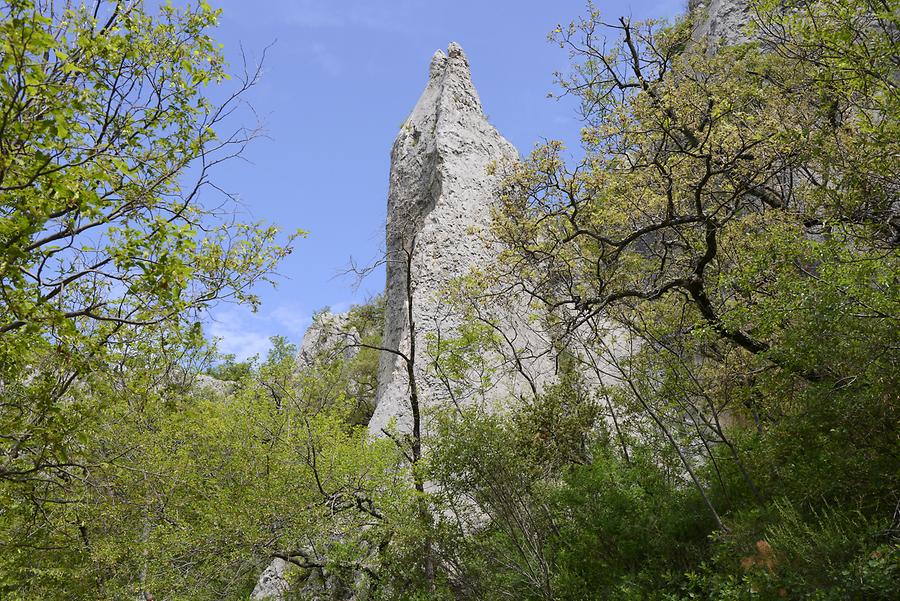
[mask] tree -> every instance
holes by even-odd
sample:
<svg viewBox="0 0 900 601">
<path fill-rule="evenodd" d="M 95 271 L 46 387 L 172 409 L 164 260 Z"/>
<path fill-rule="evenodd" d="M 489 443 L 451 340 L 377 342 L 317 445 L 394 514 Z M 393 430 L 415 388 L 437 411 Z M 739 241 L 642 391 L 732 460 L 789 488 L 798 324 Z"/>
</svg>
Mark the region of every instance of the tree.
<svg viewBox="0 0 900 601">
<path fill-rule="evenodd" d="M 722 49 L 711 55 L 693 41 L 690 20 L 666 29 L 655 23 L 604 23 L 597 13 L 564 31 L 558 27 L 553 38 L 571 50 L 575 65 L 571 76 L 560 79 L 565 92 L 580 98 L 586 126 L 583 135 L 589 156 L 572 171 L 566 167 L 559 142 L 543 145 L 509 181 L 498 216 L 497 232 L 509 247 L 512 279 L 551 308 L 570 308 L 575 326 L 605 311 L 663 299 L 688 306 L 716 336 L 754 355 L 764 355 L 777 366 L 791 361 L 781 353 L 778 333 L 753 318 L 754 295 L 774 293 L 732 245 L 758 239 L 760 252 L 794 253 L 793 275 L 809 286 L 824 285 L 806 265 L 828 258 L 837 263 L 841 252 L 852 252 L 865 263 L 886 265 L 895 258 L 893 199 L 899 183 L 894 182 L 896 142 L 887 135 L 896 125 L 895 90 L 884 70 L 890 71 L 897 40 L 891 14 L 859 22 L 859 16 L 879 7 L 860 1 L 842 13 L 836 3 L 803 4 L 827 16 L 813 29 L 803 15 L 787 17 L 770 10 L 761 28 L 781 32 L 782 39 L 768 38 L 775 50 L 762 52 L 754 43 Z M 872 68 L 847 66 L 838 48 L 847 35 L 856 35 L 877 62 Z M 843 376 L 811 367 L 790 366 L 809 380 Z M 891 315 L 851 296 L 875 320 L 892 319 Z M 602 29 L 621 36 L 613 46 L 602 43 Z M 775 247 L 788 240 L 796 244 L 792 252 Z M 731 276 L 743 269 L 742 282 Z"/>
<path fill-rule="evenodd" d="M 164 5 L 154 18 L 140 2 L 96 2 L 92 6 L 15 0 L 3 6 L 0 111 L 0 321 L 0 358 L 6 401 L 0 415 L 4 437 L 0 478 L 15 479 L 54 465 L 53 413 L 75 382 L 85 385 L 87 374 L 110 363 L 108 353 L 117 354 L 137 337 L 177 324 L 192 325 L 203 310 L 221 298 L 256 304 L 251 286 L 269 278 L 277 261 L 291 251 L 289 245 L 276 245 L 277 228 L 237 222 L 228 203 L 209 204 L 212 168 L 237 154 L 257 133 L 240 127 L 224 137 L 220 131 L 239 106 L 241 95 L 256 82 L 260 71 L 245 72 L 225 102 L 215 106 L 204 93 L 205 87 L 223 82 L 227 75 L 221 53 L 208 33 L 219 15 L 204 2 L 183 10 Z"/>
<path fill-rule="evenodd" d="M 803 3 L 803 10 L 784 11 L 767 4 L 758 6 L 760 39 L 710 52 L 694 36 L 690 19 L 665 28 L 658 23 L 604 22 L 595 10 L 578 24 L 555 30 L 551 37 L 572 52 L 573 73 L 560 79 L 563 90 L 581 101 L 587 157 L 574 168 L 568 168 L 559 142 L 544 144 L 508 178 L 494 229 L 508 249 L 500 266 L 501 293 L 518 290 L 543 305 L 573 342 L 585 330 L 596 330 L 593 345 L 604 347 L 596 318 L 610 316 L 645 344 L 643 352 L 626 361 L 629 372 L 639 361 L 648 361 L 627 379 L 633 397 L 644 400 L 649 386 L 664 406 L 643 408 L 675 447 L 682 445 L 656 416 L 664 413 L 682 422 L 679 428 L 729 446 L 720 423 L 746 410 L 760 428 L 790 408 L 761 402 L 756 395 L 720 397 L 724 382 L 751 387 L 766 373 L 807 391 L 822 385 L 839 391 L 851 382 L 879 398 L 891 387 L 879 373 L 895 371 L 897 303 L 896 195 L 900 182 L 897 178 L 896 90 L 889 74 L 895 72 L 896 16 L 878 2 Z M 848 63 L 843 51 L 868 54 L 867 61 Z M 618 38 L 606 43 L 604 31 Z"/>
<path fill-rule="evenodd" d="M 185 386 L 208 359 L 199 322 L 205 310 L 222 299 L 257 305 L 252 286 L 272 279 L 277 262 L 291 251 L 292 233 L 279 242 L 278 228 L 239 221 L 232 198 L 211 180 L 215 167 L 239 154 L 259 131 L 236 125 L 244 93 L 258 81 L 259 69 L 245 69 L 220 104 L 211 100 L 229 79 L 221 52 L 209 33 L 220 13 L 202 1 L 182 9 L 164 5 L 153 15 L 141 0 L 82 3 L 13 0 L 0 6 L 0 331 L 0 493 L 8 510 L 0 519 L 6 555 L 71 545 L 71 516 L 85 509 L 84 486 L 94 483 L 109 459 L 101 434 L 113 419 L 143 419 L 130 402 L 139 402 L 113 383 L 141 380 L 147 394 L 164 396 Z M 146 370 L 145 379 L 130 370 Z"/>
<path fill-rule="evenodd" d="M 559 78 L 564 93 L 580 101 L 585 157 L 573 163 L 560 142 L 545 143 L 508 174 L 492 228 L 506 249 L 486 275 L 480 302 L 525 296 L 558 338 L 556 344 L 590 373 L 598 356 L 611 366 L 597 391 L 609 398 L 616 445 L 605 439 L 605 423 L 597 424 L 583 467 L 573 460 L 543 482 L 562 491 L 547 520 L 562 532 L 543 547 L 554 593 L 564 597 L 647 598 L 665 594 L 717 598 L 804 596 L 828 589 L 836 597 L 888 598 L 895 594 L 897 478 L 895 474 L 897 421 L 898 221 L 897 15 L 884 2 L 754 3 L 756 37 L 739 45 L 711 49 L 695 37 L 694 15 L 676 23 L 604 21 L 598 11 L 550 36 L 572 54 L 572 72 Z M 481 474 L 464 437 L 450 441 L 449 451 L 467 450 L 470 463 L 448 464 L 459 498 L 473 498 L 502 476 L 496 470 Z M 524 583 L 494 549 L 468 559 L 472 573 L 500 574 L 498 593 L 513 585 L 521 598 L 542 598 L 542 588 Z M 626 527 L 609 517 L 592 522 L 610 504 L 635 512 Z M 516 525 L 496 512 L 485 520 L 484 532 L 501 532 Z M 673 529 L 656 527 L 662 507 L 679 507 Z M 635 560 L 627 546 L 637 539 L 657 563 Z M 689 554 L 668 555 L 673 540 L 687 540 Z M 596 550 L 603 544 L 623 547 L 621 554 Z M 610 322 L 619 330 L 617 342 L 609 342 Z"/>
</svg>

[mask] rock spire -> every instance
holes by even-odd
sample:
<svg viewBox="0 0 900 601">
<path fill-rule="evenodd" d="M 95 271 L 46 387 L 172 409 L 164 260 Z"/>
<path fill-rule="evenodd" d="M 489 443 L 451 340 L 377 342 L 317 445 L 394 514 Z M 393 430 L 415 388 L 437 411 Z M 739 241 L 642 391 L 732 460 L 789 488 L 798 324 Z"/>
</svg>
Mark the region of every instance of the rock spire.
<svg viewBox="0 0 900 601">
<path fill-rule="evenodd" d="M 453 279 L 465 275 L 472 267 L 484 264 L 496 255 L 481 233 L 489 224 L 491 207 L 497 192 L 498 178 L 488 173 L 490 164 L 518 160 L 517 150 L 488 122 L 471 79 L 468 61 L 460 45 L 451 42 L 446 54 L 439 50 L 432 56 L 428 84 L 409 117 L 404 122 L 392 148 L 386 231 L 386 305 L 384 346 L 409 355 L 414 347 L 416 381 L 423 406 L 438 402 L 446 395 L 428 372 L 425 350 L 435 334 L 451 335 L 458 322 L 440 298 Z M 406 360 L 396 354 L 382 352 L 379 368 L 377 406 L 369 428 L 376 435 L 395 418 L 401 431 L 410 431 L 411 413 Z"/>
</svg>

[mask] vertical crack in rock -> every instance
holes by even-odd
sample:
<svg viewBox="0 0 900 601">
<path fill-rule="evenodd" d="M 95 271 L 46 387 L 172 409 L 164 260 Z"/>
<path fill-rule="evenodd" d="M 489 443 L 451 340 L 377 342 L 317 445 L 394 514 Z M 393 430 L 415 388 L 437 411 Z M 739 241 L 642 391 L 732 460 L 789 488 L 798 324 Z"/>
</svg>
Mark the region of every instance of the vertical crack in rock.
<svg viewBox="0 0 900 601">
<path fill-rule="evenodd" d="M 425 356 L 429 335 L 440 331 L 444 337 L 459 324 L 440 297 L 452 280 L 491 260 L 496 255 L 479 233 L 489 225 L 491 207 L 498 188 L 498 178 L 488 173 L 490 164 L 518 160 L 518 151 L 489 124 L 471 79 L 467 58 L 458 44 L 450 43 L 447 54 L 438 50 L 432 58 L 428 84 L 409 117 L 402 126 L 392 149 L 386 232 L 386 305 L 384 347 L 409 353 L 410 344 L 407 296 L 407 252 L 412 248 L 410 266 L 413 321 L 416 327 L 416 378 L 423 407 L 439 402 L 443 394 L 439 385 L 428 377 Z M 376 435 L 395 418 L 400 431 L 410 432 L 411 412 L 405 360 L 394 354 L 382 352 L 379 365 L 377 407 L 368 428 Z"/>
</svg>

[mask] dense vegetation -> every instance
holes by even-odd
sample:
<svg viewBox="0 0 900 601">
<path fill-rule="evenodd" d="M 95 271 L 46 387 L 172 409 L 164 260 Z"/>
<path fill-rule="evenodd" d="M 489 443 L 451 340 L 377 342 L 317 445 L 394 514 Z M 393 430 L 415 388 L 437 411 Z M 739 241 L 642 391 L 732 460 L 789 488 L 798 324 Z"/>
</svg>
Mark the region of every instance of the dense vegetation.
<svg viewBox="0 0 900 601">
<path fill-rule="evenodd" d="M 392 429 L 375 439 L 364 428 L 373 408 L 383 316 L 382 299 L 353 308 L 345 319 L 322 313 L 314 353 L 276 337 L 268 357 L 243 363 L 217 356 L 198 325 L 204 310 L 222 297 L 255 303 L 249 291 L 290 249 L 271 227 L 235 224 L 201 202 L 210 169 L 253 136 L 251 131 L 223 134 L 234 98 L 216 107 L 200 93 L 226 75 L 209 31 L 218 14 L 204 4 L 151 16 L 141 3 L 96 3 L 97 10 L 15 0 L 3 5 L 0 104 L 0 586 L 2 599 L 247 599 L 261 570 L 276 557 L 288 563 L 292 598 L 423 599 L 894 599 L 900 596 L 900 402 L 900 225 L 899 14 L 895 3 L 877 0 L 757 1 L 751 41 L 712 48 L 691 40 L 693 22 L 605 22 L 596 10 L 550 37 L 571 52 L 572 72 L 560 75 L 561 90 L 582 102 L 584 159 L 569 165 L 560 142 L 540 145 L 523 164 L 507 168 L 492 231 L 505 248 L 498 262 L 466 277 L 454 298 L 469 319 L 453 339 L 432 340 L 423 360 L 455 391 L 485 389 L 498 377 L 483 360 L 504 347 L 488 316 L 506 301 L 531 308 L 530 322 L 553 335 L 557 382 L 509 400 L 506 412 L 454 405 L 431 413 L 422 440 Z"/>
</svg>

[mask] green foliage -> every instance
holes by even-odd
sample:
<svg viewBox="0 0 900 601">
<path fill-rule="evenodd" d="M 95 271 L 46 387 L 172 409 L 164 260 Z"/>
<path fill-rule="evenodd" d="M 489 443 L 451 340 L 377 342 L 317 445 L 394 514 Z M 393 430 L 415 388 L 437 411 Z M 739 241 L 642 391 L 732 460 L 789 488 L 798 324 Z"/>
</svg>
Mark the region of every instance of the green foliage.
<svg viewBox="0 0 900 601">
<path fill-rule="evenodd" d="M 241 499 L 242 489 L 216 484 L 233 476 L 240 445 L 223 423 L 225 407 L 214 409 L 189 394 L 194 376 L 208 365 L 212 350 L 204 343 L 200 321 L 206 309 L 223 298 L 256 306 L 253 285 L 272 280 L 276 263 L 290 252 L 295 233 L 279 244 L 277 227 L 241 223 L 228 213 L 233 204 L 210 199 L 212 168 L 238 152 L 255 133 L 224 121 L 256 78 L 252 73 L 241 79 L 224 105 L 216 105 L 206 97 L 209 87 L 225 85 L 228 77 L 218 44 L 208 35 L 220 15 L 204 1 L 181 8 L 163 4 L 154 14 L 140 2 L 63 3 L 16 0 L 0 6 L 0 301 L 0 546 L 0 595 L 4 598 L 129 598 L 152 580 L 151 520 L 159 530 L 185 531 L 214 500 Z M 187 440 L 214 442 L 200 435 L 206 428 L 235 443 L 234 456 L 221 447 L 221 473 L 175 465 Z M 188 561 L 166 572 L 168 579 L 194 561 L 172 555 L 166 561 Z M 225 544 L 222 557 L 236 557 Z M 208 479 L 209 498 L 201 494 Z"/>
<path fill-rule="evenodd" d="M 207 370 L 207 374 L 216 379 L 228 382 L 239 382 L 250 376 L 253 366 L 253 362 L 249 360 L 241 361 L 237 361 L 235 355 L 231 354 L 227 354 L 222 356 L 218 362 Z"/>
<path fill-rule="evenodd" d="M 437 527 L 438 543 L 442 561 L 457 572 L 454 584 L 462 588 L 456 598 L 481 599 L 508 598 L 535 599 L 551 599 L 548 547 L 550 516 L 544 503 L 546 479 L 552 475 L 547 465 L 532 461 L 542 440 L 522 435 L 510 420 L 473 408 L 459 413 L 447 413 L 440 418 L 436 438 L 439 442 L 429 459 L 429 478 L 437 488 L 433 501 L 443 519 Z"/>
<path fill-rule="evenodd" d="M 711 51 L 692 38 L 692 22 L 603 24 L 598 11 L 550 36 L 572 51 L 573 71 L 559 83 L 583 103 L 585 160 L 570 170 L 558 142 L 542 145 L 507 177 L 493 229 L 505 249 L 499 261 L 463 278 L 453 299 L 467 318 L 452 335 L 427 339 L 428 368 L 453 402 L 423 416 L 424 441 L 390 430 L 388 438 L 369 437 L 383 329 L 384 299 L 353 307 L 346 318 L 316 316 L 322 343 L 313 357 L 278 336 L 265 359 L 216 358 L 197 321 L 204 307 L 226 296 L 255 305 L 250 285 L 267 278 L 288 247 L 275 245 L 273 228 L 219 225 L 198 199 L 214 156 L 242 137 L 216 137 L 219 112 L 202 95 L 203 87 L 226 78 L 219 51 L 206 32 L 218 15 L 205 4 L 150 16 L 139 2 L 48 12 L 47 5 L 18 0 L 4 6 L 0 90 L 0 297 L 0 595 L 5 599 L 246 599 L 263 567 L 275 557 L 288 561 L 293 596 L 471 600 L 895 599 L 900 579 L 897 452 L 898 426 L 898 179 L 897 13 L 888 3 L 860 0 L 756 3 L 755 41 Z M 556 354 L 557 380 L 525 390 L 502 411 L 487 402 L 504 369 L 503 290 L 528 290 L 526 322 L 548 327 Z M 186 168 L 200 160 L 199 185 L 184 185 Z M 603 28 L 619 37 L 615 43 L 597 44 Z"/>
<path fill-rule="evenodd" d="M 255 79 L 247 77 L 224 106 L 216 106 L 203 95 L 207 86 L 222 84 L 227 77 L 219 49 L 207 31 L 215 25 L 219 14 L 204 2 L 181 10 L 165 4 L 154 16 L 140 3 L 99 2 L 91 8 L 65 3 L 18 1 L 5 3 L 0 14 L 0 234 L 0 368 L 6 386 L 0 412 L 3 460 L 0 479 L 18 481 L 72 462 L 68 448 L 74 429 L 96 417 L 97 393 L 106 372 L 146 338 L 159 340 L 164 351 L 174 356 L 181 337 L 198 336 L 201 312 L 222 298 L 256 305 L 252 285 L 271 280 L 276 263 L 291 251 L 290 246 L 277 244 L 278 228 L 235 222 L 218 210 L 205 206 L 213 167 L 238 151 L 253 136 L 245 129 L 220 137 L 224 118 Z"/>
<path fill-rule="evenodd" d="M 852 420 L 864 432 L 876 432 L 877 422 L 863 422 L 840 407 L 830 415 L 788 420 L 810 429 L 805 433 L 785 423 L 762 438 L 740 443 L 745 468 L 763 489 L 772 492 L 761 505 L 755 504 L 734 461 L 724 452 L 697 468 L 700 480 L 711 485 L 710 494 L 722 512 L 729 530 L 719 531 L 698 491 L 687 480 L 676 456 L 651 444 L 630 441 L 628 459 L 623 457 L 617 444 L 601 431 L 593 431 L 588 461 L 546 461 L 554 445 L 545 438 L 529 436 L 529 424 L 543 415 L 532 407 L 522 407 L 506 415 L 488 415 L 475 409 L 443 415 L 436 437 L 438 443 L 429 458 L 429 477 L 437 488 L 432 501 L 446 518 L 435 529 L 442 560 L 457 576 L 456 599 L 653 599 L 732 598 L 888 599 L 895 595 L 898 560 L 896 526 L 891 523 L 895 502 L 890 484 L 896 463 L 893 450 L 834 440 L 816 443 L 822 429 Z"/>
<path fill-rule="evenodd" d="M 105 395 L 117 394 L 118 403 L 109 403 L 93 421 L 80 450 L 81 466 L 70 473 L 79 477 L 65 488 L 65 503 L 47 501 L 37 508 L 32 499 L 56 490 L 35 484 L 28 496 L 8 486 L 2 524 L 7 535 L 0 572 L 4 599 L 127 599 L 145 591 L 175 599 L 246 598 L 271 556 L 338 540 L 320 561 L 333 572 L 344 572 L 349 587 L 355 584 L 359 569 L 350 567 L 368 560 L 369 550 L 395 518 L 402 522 L 406 504 L 402 471 L 397 470 L 396 449 L 391 441 L 369 439 L 366 430 L 349 423 L 353 405 L 314 398 L 322 390 L 297 377 L 293 348 L 280 339 L 264 363 L 250 367 L 227 398 L 190 380 L 173 384 L 156 356 L 130 360 L 128 370 L 119 372 Z"/>
<path fill-rule="evenodd" d="M 657 464 L 651 449 L 634 448 L 631 463 L 626 463 L 601 446 L 590 465 L 574 468 L 566 476 L 565 485 L 553 500 L 561 518 L 557 535 L 554 539 L 558 568 L 557 584 L 559 597 L 567 599 L 608 599 L 651 598 L 660 592 L 677 590 L 679 576 L 697 562 L 708 548 L 707 535 L 716 526 L 709 517 L 695 491 L 683 487 Z"/>
<path fill-rule="evenodd" d="M 561 382 L 514 404 L 506 415 L 491 417 L 473 409 L 443 416 L 429 461 L 446 519 L 447 568 L 466 582 L 456 596 L 475 599 L 890 598 L 897 595 L 897 373 L 898 270 L 897 171 L 897 14 L 885 2 L 824 0 L 793 4 L 758 2 L 754 41 L 708 51 L 693 35 L 690 19 L 675 24 L 604 22 L 596 10 L 569 28 L 558 27 L 550 36 L 572 52 L 573 71 L 559 80 L 565 92 L 583 102 L 585 159 L 570 169 L 558 141 L 542 145 L 507 176 L 493 230 L 506 247 L 500 261 L 471 277 L 467 311 L 479 328 L 490 311 L 476 303 L 519 289 L 557 336 Z M 490 336 L 473 336 L 463 327 L 459 339 L 441 341 L 441 369 L 458 390 L 478 385 L 472 367 L 490 347 Z M 591 354 L 607 362 L 612 378 L 600 387 L 571 377 Z M 616 343 L 608 337 L 610 318 L 620 332 Z M 601 44 L 604 30 L 619 39 Z"/>
<path fill-rule="evenodd" d="M 367 303 L 352 306 L 349 313 L 348 327 L 359 335 L 360 345 L 347 366 L 348 390 L 353 396 L 356 402 L 356 409 L 353 419 L 355 423 L 367 424 L 375 408 L 375 398 L 378 384 L 377 380 L 380 352 L 376 349 L 381 346 L 384 327 L 384 295 L 378 295 Z"/>
</svg>

